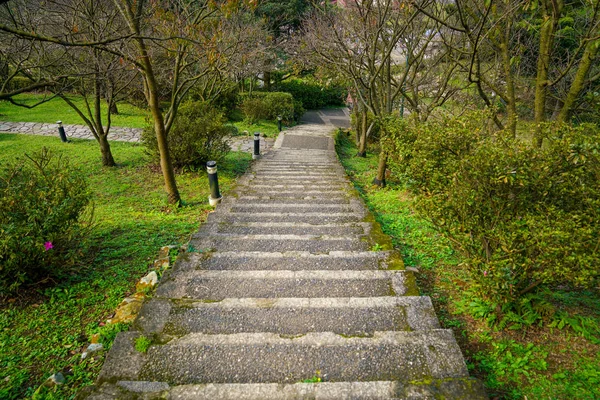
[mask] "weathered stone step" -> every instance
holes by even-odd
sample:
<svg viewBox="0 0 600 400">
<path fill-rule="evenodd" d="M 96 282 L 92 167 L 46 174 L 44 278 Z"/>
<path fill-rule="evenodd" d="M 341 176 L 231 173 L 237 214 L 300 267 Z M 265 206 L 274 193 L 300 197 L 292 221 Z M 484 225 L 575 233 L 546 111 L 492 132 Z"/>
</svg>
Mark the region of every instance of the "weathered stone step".
<svg viewBox="0 0 600 400">
<path fill-rule="evenodd" d="M 134 359 L 125 356 L 135 353 L 134 344 L 139 333 L 129 332 L 119 334 L 106 362 L 112 366 L 101 371 L 100 381 L 136 380 L 165 382 L 171 385 L 207 383 L 296 383 L 319 376 L 324 382 L 363 381 L 395 381 L 408 382 L 467 377 L 468 373 L 459 348 L 450 330 L 429 330 L 410 332 L 375 332 L 372 337 L 346 337 L 332 333 L 311 333 L 295 338 L 287 338 L 273 333 L 249 333 L 224 335 L 190 334 L 163 345 L 152 345 L 145 354 L 141 353 Z"/>
<path fill-rule="evenodd" d="M 190 243 L 197 249 L 211 249 L 211 251 L 270 251 L 274 252 L 295 251 L 306 251 L 316 254 L 328 253 L 331 251 L 365 251 L 370 249 L 370 245 L 366 240 L 350 237 L 303 235 L 245 235 L 239 236 L 211 234 L 208 236 L 202 233 L 192 236 Z"/>
<path fill-rule="evenodd" d="M 154 299 L 145 303 L 134 326 L 146 335 L 157 334 L 180 336 L 194 332 L 211 334 L 252 333 L 268 332 L 286 335 L 295 335 L 313 332 L 330 332 L 352 336 L 364 336 L 371 335 L 376 331 L 401 330 L 423 330 L 440 328 L 430 298 L 418 296 L 400 297 L 346 298 L 281 298 L 277 299 L 261 298 L 225 299 L 219 302 L 177 301 L 165 299 Z"/>
<path fill-rule="evenodd" d="M 222 300 L 228 298 L 273 298 L 296 297 L 314 298 L 323 297 L 375 297 L 399 295 L 405 294 L 407 289 L 405 284 L 406 278 L 403 271 L 370 270 L 356 271 L 327 271 L 319 270 L 307 271 L 271 270 L 253 271 L 219 270 L 197 270 L 193 271 L 181 272 L 174 271 L 161 281 L 161 285 L 156 289 L 156 297 L 161 297 L 177 299 L 186 298 L 209 300 Z"/>
<path fill-rule="evenodd" d="M 128 398 L 134 395 L 155 395 L 151 398 L 166 398 L 184 400 L 303 400 L 311 399 L 322 400 L 413 400 L 456 399 L 482 400 L 487 399 L 483 384 L 474 378 L 454 378 L 452 379 L 437 379 L 410 383 L 394 381 L 348 382 L 291 383 L 287 384 L 272 383 L 236 384 L 231 383 L 170 386 L 166 382 L 120 381 L 114 385 L 106 383 L 98 390 L 107 397 L 98 397 L 98 400 L 109 398 Z"/>
<path fill-rule="evenodd" d="M 360 222 L 364 219 L 364 214 L 354 213 L 337 213 L 307 212 L 295 213 L 289 212 L 285 213 L 269 212 L 260 213 L 236 212 L 229 212 L 223 213 L 215 212 L 208 215 L 208 222 L 228 222 L 233 224 L 251 222 L 286 222 L 291 223 L 295 222 L 316 224 L 321 223 L 339 223 Z"/>
<path fill-rule="evenodd" d="M 322 169 L 304 168 L 288 169 L 280 167 L 276 168 L 270 167 L 272 168 L 256 168 L 252 170 L 254 174 L 259 175 L 282 176 L 282 177 L 302 175 L 307 176 L 318 176 L 325 177 L 346 175 L 339 170 L 335 169 Z"/>
<path fill-rule="evenodd" d="M 268 234 L 275 235 L 331 235 L 335 236 L 350 235 L 363 235 L 370 230 L 370 224 L 366 223 L 346 224 L 314 224 L 292 223 L 273 223 L 251 222 L 250 223 L 233 225 L 224 223 L 207 226 L 203 231 L 241 235 L 264 235 Z"/>
<path fill-rule="evenodd" d="M 190 253 L 179 257 L 176 268 L 181 271 L 200 270 L 242 270 L 246 271 L 257 270 L 288 270 L 292 271 L 309 270 L 366 270 L 387 269 L 389 252 L 333 252 L 327 254 L 312 254 L 308 252 L 221 252 L 212 254 Z"/>
<path fill-rule="evenodd" d="M 240 212 L 261 213 L 265 212 L 270 213 L 291 213 L 314 212 L 318 210 L 320 212 L 343 213 L 352 213 L 355 209 L 353 205 L 347 204 L 320 204 L 317 206 L 313 203 L 286 203 L 274 202 L 269 204 L 259 203 L 243 203 L 237 202 L 231 205 L 230 212 Z"/>
<path fill-rule="evenodd" d="M 348 190 L 348 184 L 344 183 L 336 183 L 324 185 L 319 185 L 307 183 L 305 184 L 294 184 L 296 183 L 284 184 L 274 183 L 272 184 L 258 183 L 249 183 L 247 186 L 250 190 L 254 190 L 258 191 L 263 190 L 273 190 L 278 189 L 284 191 L 289 191 L 293 190 L 302 191 L 312 191 L 319 190 L 326 193 L 329 192 L 342 192 Z"/>
<path fill-rule="evenodd" d="M 243 203 L 248 204 L 252 203 L 259 204 L 276 204 L 280 203 L 287 204 L 311 204 L 316 207 L 321 204 L 348 204 L 350 197 L 344 195 L 327 198 L 320 198 L 312 197 L 302 194 L 295 197 L 273 198 L 269 196 L 240 196 L 235 199 L 237 203 Z"/>
</svg>

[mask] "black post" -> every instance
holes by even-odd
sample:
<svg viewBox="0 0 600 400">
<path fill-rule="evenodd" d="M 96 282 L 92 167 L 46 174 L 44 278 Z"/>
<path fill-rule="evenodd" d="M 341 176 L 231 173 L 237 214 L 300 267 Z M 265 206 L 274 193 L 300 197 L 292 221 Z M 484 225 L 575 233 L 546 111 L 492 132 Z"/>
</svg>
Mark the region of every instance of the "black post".
<svg viewBox="0 0 600 400">
<path fill-rule="evenodd" d="M 282 116 L 280 115 L 277 116 L 278 126 L 278 131 L 281 132 L 282 130 Z"/>
<path fill-rule="evenodd" d="M 208 176 L 210 191 L 209 202 L 211 206 L 215 206 L 221 202 L 222 198 L 219 188 L 217 170 L 217 165 L 216 161 L 210 161 L 206 163 L 207 168 Z"/>
<path fill-rule="evenodd" d="M 58 127 L 58 131 L 61 141 L 65 143 L 68 142 L 64 127 L 62 125 L 62 121 L 57 121 Z"/>
<path fill-rule="evenodd" d="M 259 132 L 255 132 L 254 135 L 254 148 L 253 159 L 257 159 L 260 158 L 260 134 Z"/>
</svg>

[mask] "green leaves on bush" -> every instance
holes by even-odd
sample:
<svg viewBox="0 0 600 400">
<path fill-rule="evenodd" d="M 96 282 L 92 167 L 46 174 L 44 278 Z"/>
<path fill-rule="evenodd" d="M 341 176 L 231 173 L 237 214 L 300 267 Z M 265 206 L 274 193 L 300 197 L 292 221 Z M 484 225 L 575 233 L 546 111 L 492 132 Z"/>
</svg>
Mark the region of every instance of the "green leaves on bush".
<svg viewBox="0 0 600 400">
<path fill-rule="evenodd" d="M 289 93 L 277 92 L 255 92 L 250 95 L 242 96 L 241 107 L 248 123 L 253 124 L 257 122 L 261 119 L 277 120 L 277 116 L 281 116 L 284 123 L 289 124 L 297 117 L 295 114 L 295 104 L 293 96 Z"/>
<path fill-rule="evenodd" d="M 78 253 L 78 244 L 85 235 L 84 220 L 90 200 L 87 184 L 81 172 L 71 167 L 67 159 L 52 155 L 45 147 L 41 152 L 1 167 L 0 172 L 0 292 L 13 292 L 21 285 L 48 276 L 56 276 L 62 271 L 75 263 Z"/>
<path fill-rule="evenodd" d="M 418 195 L 417 209 L 437 226 L 467 258 L 469 271 L 481 297 L 493 303 L 514 305 L 526 294 L 554 285 L 593 286 L 600 274 L 598 239 L 600 235 L 600 134 L 597 127 L 588 125 L 578 127 L 545 125 L 546 146 L 539 149 L 512 137 L 504 132 L 487 133 L 484 114 L 478 113 L 439 122 L 415 124 L 400 120 L 386 121 L 387 147 L 395 158 L 392 164 L 396 172 L 405 176 L 412 191 Z"/>
<path fill-rule="evenodd" d="M 296 100 L 300 102 L 305 109 L 317 109 L 329 106 L 340 106 L 344 105 L 346 98 L 348 94 L 346 89 L 342 86 L 333 84 L 329 85 L 322 85 L 315 81 L 293 79 L 279 82 L 276 87 L 278 91 L 290 93 Z"/>
<path fill-rule="evenodd" d="M 180 106 L 177 117 L 169 133 L 167 140 L 173 164 L 177 168 L 191 167 L 196 168 L 204 166 L 207 161 L 213 160 L 220 161 L 229 152 L 230 148 L 227 142 L 227 137 L 231 130 L 225 125 L 226 119 L 222 112 L 214 108 L 206 102 L 186 102 Z M 155 162 L 159 163 L 159 154 L 156 136 L 152 127 L 147 127 L 142 134 L 142 141 L 146 146 L 151 156 Z"/>
</svg>

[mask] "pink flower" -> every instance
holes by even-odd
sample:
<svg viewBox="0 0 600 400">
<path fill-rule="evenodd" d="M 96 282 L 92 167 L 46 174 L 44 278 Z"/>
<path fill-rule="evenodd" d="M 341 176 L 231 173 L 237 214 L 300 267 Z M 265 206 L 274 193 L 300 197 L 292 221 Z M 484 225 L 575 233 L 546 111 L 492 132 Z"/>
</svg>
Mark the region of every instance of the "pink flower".
<svg viewBox="0 0 600 400">
<path fill-rule="evenodd" d="M 489 272 L 485 271 L 483 273 L 484 277 L 487 277 L 488 273 Z"/>
<path fill-rule="evenodd" d="M 47 251 L 53 248 L 53 246 L 52 242 L 46 242 L 44 243 L 45 251 Z"/>
</svg>

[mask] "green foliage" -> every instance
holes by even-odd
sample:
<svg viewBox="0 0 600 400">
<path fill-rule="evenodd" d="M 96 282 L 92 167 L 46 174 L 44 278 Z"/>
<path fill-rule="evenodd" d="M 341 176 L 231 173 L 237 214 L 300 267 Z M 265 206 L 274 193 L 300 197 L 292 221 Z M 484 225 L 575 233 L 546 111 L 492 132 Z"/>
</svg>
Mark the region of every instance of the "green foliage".
<svg viewBox="0 0 600 400">
<path fill-rule="evenodd" d="M 547 364 L 546 360 L 548 353 L 539 347 L 532 344 L 523 345 L 511 340 L 492 343 L 492 350 L 489 352 L 480 352 L 474 355 L 474 359 L 480 363 L 480 368 L 488 373 L 486 385 L 491 389 L 495 389 L 507 383 L 520 383 L 525 379 L 531 381 L 536 372 L 547 370 Z"/>
<path fill-rule="evenodd" d="M 243 112 L 246 118 L 246 123 L 254 124 L 261 119 L 268 119 L 276 122 L 278 116 L 282 117 L 284 123 L 289 124 L 295 119 L 294 99 L 291 94 L 282 92 L 255 92 L 251 95 L 245 94 L 240 96 L 241 106 Z"/>
<path fill-rule="evenodd" d="M 179 190 L 187 205 L 176 207 L 168 205 L 164 191 L 162 174 L 147 168 L 148 159 L 143 147 L 134 143 L 114 142 L 110 145 L 121 164 L 118 168 L 102 168 L 97 162 L 97 145 L 95 141 L 73 139 L 71 143 L 65 144 L 52 137 L 0 134 L 0 163 L 4 164 L 27 152 L 31 153 L 47 146 L 53 153 L 61 152 L 70 158 L 72 165 L 78 167 L 85 175 L 94 198 L 96 223 L 88 238 L 80 246 L 83 256 L 76 268 L 59 280 L 48 282 L 33 289 L 22 290 L 15 298 L 1 298 L 0 321 L 0 399 L 28 399 L 52 372 L 62 371 L 67 379 L 65 384 L 52 389 L 55 398 L 70 399 L 83 387 L 94 383 L 102 366 L 106 352 L 99 352 L 81 361 L 81 351 L 89 342 L 90 335 L 98 333 L 105 348 L 111 347 L 109 341 L 123 327 L 102 323 L 112 314 L 119 303 L 130 294 L 139 278 L 147 274 L 149 263 L 156 258 L 158 250 L 165 245 L 183 245 L 211 209 L 206 200 L 209 190 L 205 173 L 180 173 L 177 178 Z M 219 166 L 219 181 L 222 192 L 226 195 L 239 175 L 246 170 L 251 161 L 251 154 L 231 151 Z"/>
<path fill-rule="evenodd" d="M 279 82 L 276 86 L 277 91 L 290 93 L 294 98 L 300 102 L 305 109 L 318 109 L 333 106 L 344 106 L 348 92 L 343 86 L 334 84 L 328 85 L 323 85 L 313 80 L 303 79 L 305 80 L 294 79 Z"/>
<path fill-rule="evenodd" d="M 138 352 L 145 353 L 146 353 L 150 346 L 151 346 L 152 342 L 150 339 L 143 335 L 138 337 L 137 337 L 135 341 L 135 348 Z"/>
<path fill-rule="evenodd" d="M 174 123 L 168 136 L 168 143 L 173 165 L 178 168 L 189 167 L 196 168 L 204 166 L 206 162 L 212 160 L 221 161 L 230 149 L 226 139 L 231 130 L 225 125 L 226 121 L 224 114 L 205 102 L 188 102 L 181 105 L 178 112 L 178 116 Z M 143 132 L 142 141 L 146 146 L 154 162 L 158 163 L 160 158 L 156 136 L 152 127 L 148 126 Z"/>
<path fill-rule="evenodd" d="M 393 169 L 406 178 L 412 191 L 418 195 L 417 209 L 441 230 L 467 258 L 472 280 L 479 290 L 479 295 L 494 303 L 517 303 L 526 293 L 553 285 L 565 283 L 581 287 L 594 285 L 599 275 L 597 238 L 600 234 L 599 218 L 600 194 L 599 132 L 595 126 L 545 126 L 546 146 L 540 149 L 511 138 L 504 132 L 492 134 L 485 131 L 484 114 L 475 114 L 461 118 L 423 124 L 411 124 L 403 120 L 385 123 L 389 139 L 386 144 L 394 156 Z"/>
<path fill-rule="evenodd" d="M 0 290 L 11 292 L 16 290 L 24 283 L 29 283 L 45 276 L 56 276 L 74 264 L 78 257 L 77 246 L 85 232 L 82 226 L 85 211 L 91 201 L 86 181 L 80 171 L 70 165 L 67 158 L 53 155 L 44 147 L 40 152 L 30 156 L 26 155 L 23 160 L 5 164 L 0 171 Z"/>
</svg>

